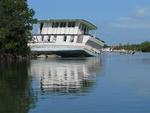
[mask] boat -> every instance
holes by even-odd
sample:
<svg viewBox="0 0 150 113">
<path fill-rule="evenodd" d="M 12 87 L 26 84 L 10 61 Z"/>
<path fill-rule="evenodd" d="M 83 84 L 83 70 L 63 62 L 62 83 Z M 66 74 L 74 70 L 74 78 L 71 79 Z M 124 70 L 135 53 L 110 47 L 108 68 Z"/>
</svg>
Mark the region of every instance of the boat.
<svg viewBox="0 0 150 113">
<path fill-rule="evenodd" d="M 97 27 L 93 24 L 85 20 L 81 19 L 50 19 L 48 20 L 42 20 L 38 21 L 38 30 L 36 34 L 33 34 L 32 42 L 31 40 L 28 44 L 31 50 L 31 53 L 35 55 L 57 55 L 63 57 L 79 57 L 83 56 L 85 57 L 96 56 L 100 55 L 102 47 L 104 46 L 104 41 L 103 41 L 100 39 L 89 33 L 92 31 L 97 29 Z"/>
</svg>

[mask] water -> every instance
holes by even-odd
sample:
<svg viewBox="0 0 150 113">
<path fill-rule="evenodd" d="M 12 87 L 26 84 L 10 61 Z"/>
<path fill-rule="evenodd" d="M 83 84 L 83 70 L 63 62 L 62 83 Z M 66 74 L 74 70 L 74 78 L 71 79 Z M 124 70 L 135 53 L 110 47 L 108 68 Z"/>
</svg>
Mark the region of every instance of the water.
<svg viewBox="0 0 150 113">
<path fill-rule="evenodd" d="M 127 54 L 128 55 L 112 54 L 104 54 L 99 58 L 78 58 L 74 59 L 70 58 L 58 59 L 35 59 L 28 61 L 4 62 L 0 62 L 0 113 L 150 113 L 150 53 L 137 53 L 133 55 Z"/>
</svg>

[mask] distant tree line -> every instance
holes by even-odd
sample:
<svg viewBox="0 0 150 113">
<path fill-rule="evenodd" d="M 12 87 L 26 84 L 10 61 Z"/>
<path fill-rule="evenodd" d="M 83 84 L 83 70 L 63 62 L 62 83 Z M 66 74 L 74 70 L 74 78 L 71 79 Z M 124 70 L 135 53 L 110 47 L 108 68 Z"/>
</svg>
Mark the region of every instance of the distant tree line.
<svg viewBox="0 0 150 113">
<path fill-rule="evenodd" d="M 142 44 L 122 44 L 124 45 L 120 44 L 117 46 L 111 46 L 111 48 L 116 49 L 118 49 L 119 51 L 119 49 L 132 50 L 146 52 L 150 52 L 150 41 L 146 41 L 144 42 L 140 43 Z M 110 47 L 106 45 L 104 45 L 107 47 Z"/>
<path fill-rule="evenodd" d="M 139 45 L 139 50 L 141 50 L 143 52 L 150 52 L 150 42 L 148 41 L 146 41 L 142 43 Z"/>
<path fill-rule="evenodd" d="M 32 36 L 31 35 L 32 26 L 35 22 L 36 24 L 36 19 L 33 18 L 34 14 L 34 13 L 33 9 L 28 8 L 27 0 L 0 0 L 0 59 L 1 57 L 14 56 L 26 56 L 29 54 L 30 50 L 28 46 L 27 45 L 28 41 L 30 40 Z"/>
</svg>

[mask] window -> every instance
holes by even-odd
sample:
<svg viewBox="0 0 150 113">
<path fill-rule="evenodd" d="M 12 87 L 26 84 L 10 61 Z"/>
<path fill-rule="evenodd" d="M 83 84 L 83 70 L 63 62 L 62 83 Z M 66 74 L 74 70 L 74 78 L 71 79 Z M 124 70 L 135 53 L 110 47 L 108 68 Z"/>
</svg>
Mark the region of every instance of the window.
<svg viewBox="0 0 150 113">
<path fill-rule="evenodd" d="M 57 22 L 53 22 L 52 25 L 53 29 L 54 28 L 59 26 L 59 23 Z"/>
<path fill-rule="evenodd" d="M 87 28 L 88 29 L 86 26 L 86 25 L 83 24 L 83 25 L 78 28 L 82 30 L 84 34 L 87 34 L 88 32 Z"/>
<path fill-rule="evenodd" d="M 81 30 L 84 31 L 85 27 L 85 25 L 82 25 Z"/>
<path fill-rule="evenodd" d="M 86 26 L 83 31 L 84 31 L 84 34 L 86 34 Z"/>
<path fill-rule="evenodd" d="M 42 22 L 40 25 L 40 34 L 41 34 L 44 23 Z"/>
<path fill-rule="evenodd" d="M 68 41 L 67 40 L 67 36 L 64 36 L 64 42 Z"/>
<path fill-rule="evenodd" d="M 57 37 L 58 36 L 54 35 L 53 40 L 53 42 L 56 42 Z"/>
<path fill-rule="evenodd" d="M 52 23 L 52 27 L 54 28 L 55 27 L 55 23 Z"/>
<path fill-rule="evenodd" d="M 50 42 L 50 37 L 49 35 L 47 41 Z"/>
<path fill-rule="evenodd" d="M 44 41 L 44 36 L 42 36 L 41 39 L 41 41 Z"/>
<path fill-rule="evenodd" d="M 83 35 L 79 35 L 77 39 L 77 43 L 82 43 L 83 39 Z"/>
<path fill-rule="evenodd" d="M 68 27 L 75 27 L 75 22 L 69 22 L 68 25 Z"/>
<path fill-rule="evenodd" d="M 74 42 L 74 36 L 71 36 L 70 38 L 70 42 Z"/>
<path fill-rule="evenodd" d="M 82 24 L 80 24 L 79 27 L 80 30 L 82 28 Z"/>
<path fill-rule="evenodd" d="M 60 25 L 60 27 L 66 27 L 66 23 L 65 22 L 61 22 Z"/>
</svg>

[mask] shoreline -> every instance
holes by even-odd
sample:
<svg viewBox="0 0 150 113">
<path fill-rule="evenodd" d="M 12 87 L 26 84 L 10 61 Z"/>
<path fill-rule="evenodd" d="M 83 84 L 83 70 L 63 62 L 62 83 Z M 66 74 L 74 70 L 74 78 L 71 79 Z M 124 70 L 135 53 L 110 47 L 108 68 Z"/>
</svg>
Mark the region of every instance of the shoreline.
<svg viewBox="0 0 150 113">
<path fill-rule="evenodd" d="M 30 55 L 26 56 L 13 54 L 7 53 L 2 53 L 4 54 L 0 54 L 0 61 L 9 61 L 20 60 L 24 60 L 29 59 Z"/>
<path fill-rule="evenodd" d="M 26 60 L 40 58 L 62 58 L 60 56 L 54 55 L 40 55 L 38 56 L 30 54 L 31 55 L 21 56 L 23 55 L 10 54 L 4 53 L 6 54 L 0 54 L 0 62 L 3 61 L 11 61 L 22 60 Z M 146 52 L 136 51 L 133 53 L 126 53 L 122 52 L 124 53 L 120 52 L 113 52 L 103 51 L 102 54 L 109 53 L 116 53 L 125 54 L 129 54 L 144 53 L 150 53 L 150 52 Z"/>
</svg>

